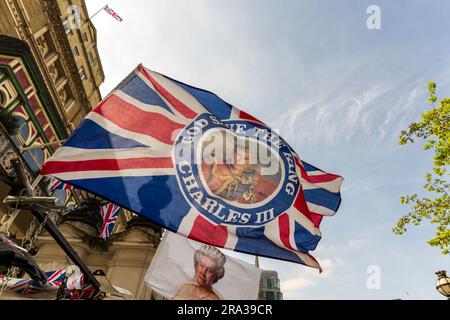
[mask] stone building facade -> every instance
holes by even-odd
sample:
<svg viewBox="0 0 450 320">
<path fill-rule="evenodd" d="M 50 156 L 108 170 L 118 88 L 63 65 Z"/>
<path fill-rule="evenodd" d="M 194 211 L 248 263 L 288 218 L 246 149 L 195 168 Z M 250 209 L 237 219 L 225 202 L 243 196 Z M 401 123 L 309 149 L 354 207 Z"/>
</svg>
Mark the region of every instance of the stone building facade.
<svg viewBox="0 0 450 320">
<path fill-rule="evenodd" d="M 70 132 L 101 99 L 99 87 L 104 80 L 104 75 L 96 44 L 96 30 L 89 18 L 87 10 L 83 0 L 1 0 L 0 5 L 0 34 L 21 40 L 28 45 L 40 71 L 45 85 L 65 126 Z"/>
<path fill-rule="evenodd" d="M 61 145 L 71 132 L 101 99 L 99 86 L 105 80 L 96 44 L 96 30 L 90 20 L 83 0 L 0 0 L 0 109 L 17 118 L 20 126 L 17 134 L 9 134 L 4 125 L 0 124 L 0 231 L 19 240 L 24 238 L 33 218 L 26 210 L 15 211 L 1 201 L 9 194 L 14 194 L 14 182 L 16 175 L 10 163 L 10 159 L 19 158 L 23 164 L 29 182 L 34 188 L 34 195 L 49 195 L 48 180 L 39 176 L 39 168 Z M 110 284 L 127 291 L 132 299 L 149 299 L 151 295 L 143 280 L 160 239 L 162 229 L 124 210 L 120 216 L 112 235 L 106 242 L 97 238 L 99 216 L 92 217 L 82 214 L 64 214 L 57 219 L 59 229 L 91 271 L 102 270 Z M 45 272 L 73 264 L 48 233 L 41 233 L 34 243 L 34 258 Z M 77 210 L 85 199 L 73 190 L 58 190 L 52 194 L 57 196 L 59 205 Z M 25 298 L 12 292 L 4 292 L 0 298 Z"/>
</svg>

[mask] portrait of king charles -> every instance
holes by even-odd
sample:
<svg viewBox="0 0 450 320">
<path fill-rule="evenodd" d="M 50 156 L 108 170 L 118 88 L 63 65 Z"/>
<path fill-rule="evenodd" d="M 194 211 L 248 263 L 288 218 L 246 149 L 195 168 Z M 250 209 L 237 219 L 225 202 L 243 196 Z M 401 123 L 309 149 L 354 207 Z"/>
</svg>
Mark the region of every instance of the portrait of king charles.
<svg viewBox="0 0 450 320">
<path fill-rule="evenodd" d="M 245 143 L 237 143 L 237 137 L 230 137 L 225 131 L 220 131 L 203 142 L 203 161 L 201 165 L 202 174 L 209 189 L 214 195 L 223 199 L 241 204 L 256 204 L 263 201 L 272 195 L 278 187 L 281 179 L 281 168 L 278 160 L 270 149 L 255 141 L 245 141 Z M 262 154 L 266 157 L 262 162 L 260 158 Z M 259 148 L 264 148 L 262 153 Z"/>
</svg>

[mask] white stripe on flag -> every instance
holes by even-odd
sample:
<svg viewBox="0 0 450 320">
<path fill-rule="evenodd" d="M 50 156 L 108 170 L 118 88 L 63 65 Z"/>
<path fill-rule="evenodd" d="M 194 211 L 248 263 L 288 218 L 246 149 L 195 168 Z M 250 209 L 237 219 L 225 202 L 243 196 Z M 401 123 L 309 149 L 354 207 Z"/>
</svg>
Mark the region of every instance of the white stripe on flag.
<svg viewBox="0 0 450 320">
<path fill-rule="evenodd" d="M 165 154 L 159 153 L 155 155 L 154 149 L 147 147 L 124 148 L 110 149 L 84 149 L 72 147 L 64 146 L 58 150 L 64 150 L 55 154 L 50 161 L 79 161 L 88 160 L 111 159 L 122 159 L 145 158 L 143 157 L 154 158 L 171 157 L 171 153 L 169 149 Z"/>
<path fill-rule="evenodd" d="M 68 181 L 71 180 L 85 179 L 98 178 L 121 177 L 130 177 L 151 176 L 172 175 L 176 174 L 175 168 L 152 168 L 148 169 L 134 169 L 112 170 L 88 171 L 57 173 L 51 175 L 60 179 Z"/>
<path fill-rule="evenodd" d="M 299 211 L 294 207 L 290 207 L 286 212 L 288 213 L 289 217 L 301 225 L 312 234 L 321 236 L 321 233 L 319 229 L 314 226 L 313 222 L 306 217 Z"/>
<path fill-rule="evenodd" d="M 241 120 L 239 116 L 240 114 L 240 110 L 238 108 L 234 107 L 232 107 L 231 112 L 229 119 L 230 120 Z"/>
<path fill-rule="evenodd" d="M 279 218 L 277 218 L 265 224 L 264 229 L 264 235 L 275 244 L 280 247 L 284 249 L 289 250 L 290 249 L 286 248 L 281 240 L 280 235 L 279 222 Z"/>
<path fill-rule="evenodd" d="M 292 216 L 288 215 L 289 227 L 289 242 L 292 248 L 298 250 L 299 250 L 296 244 L 295 239 L 295 221 Z M 306 219 L 306 220 L 310 221 L 307 219 Z"/>
<path fill-rule="evenodd" d="M 321 206 L 308 202 L 306 202 L 308 207 L 312 212 L 327 216 L 331 216 L 335 214 L 336 212 L 328 208 Z"/>
<path fill-rule="evenodd" d="M 190 94 L 178 85 L 169 79 L 160 74 L 145 68 L 146 72 L 164 88 L 168 91 L 177 99 L 190 109 L 198 114 L 207 113 L 209 112 Z"/>
<path fill-rule="evenodd" d="M 189 235 L 191 231 L 196 218 L 200 214 L 196 209 L 192 208 L 191 208 L 187 214 L 185 215 L 180 224 L 178 228 L 177 233 L 187 236 Z"/>
<path fill-rule="evenodd" d="M 236 247 L 238 241 L 238 237 L 236 235 L 236 226 L 227 225 L 227 230 L 228 234 L 227 236 L 227 240 L 224 246 L 224 248 L 226 248 L 232 250 Z"/>
<path fill-rule="evenodd" d="M 338 193 L 340 191 L 340 187 L 342 183 L 342 177 L 341 179 L 337 179 L 330 182 L 317 183 L 313 184 L 309 182 L 308 182 L 302 178 L 301 180 L 302 188 L 305 190 L 310 190 L 315 189 L 322 188 L 329 191 L 334 193 Z"/>
</svg>

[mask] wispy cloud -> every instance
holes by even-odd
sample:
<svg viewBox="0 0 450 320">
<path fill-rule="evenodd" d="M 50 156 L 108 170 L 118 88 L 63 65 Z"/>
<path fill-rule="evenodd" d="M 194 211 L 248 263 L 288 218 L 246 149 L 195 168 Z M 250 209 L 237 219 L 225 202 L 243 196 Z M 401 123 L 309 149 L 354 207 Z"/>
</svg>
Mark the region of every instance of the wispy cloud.
<svg viewBox="0 0 450 320">
<path fill-rule="evenodd" d="M 387 82 L 383 81 L 362 92 L 355 96 L 352 88 L 343 88 L 347 93 L 340 93 L 337 97 L 335 91 L 321 92 L 324 98 L 310 103 L 300 102 L 287 111 L 285 114 L 281 114 L 274 122 L 278 127 L 283 128 L 283 131 L 290 141 L 301 141 L 303 146 L 306 143 L 315 143 L 319 141 L 328 145 L 335 145 L 338 141 L 343 140 L 350 142 L 354 139 L 355 135 L 361 136 L 361 131 L 370 138 L 378 126 L 375 119 L 371 119 L 372 113 L 381 111 L 376 109 L 375 102 L 388 93 L 391 89 L 392 84 Z"/>
</svg>

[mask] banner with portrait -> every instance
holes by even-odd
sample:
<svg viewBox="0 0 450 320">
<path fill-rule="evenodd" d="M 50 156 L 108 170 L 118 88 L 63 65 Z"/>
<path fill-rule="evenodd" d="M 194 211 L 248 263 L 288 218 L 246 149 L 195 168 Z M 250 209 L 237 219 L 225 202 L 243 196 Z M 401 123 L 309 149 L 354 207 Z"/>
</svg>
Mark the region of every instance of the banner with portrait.
<svg viewBox="0 0 450 320">
<path fill-rule="evenodd" d="M 159 246 L 145 277 L 145 283 L 157 293 L 168 299 L 181 300 L 254 300 L 258 298 L 261 270 L 253 265 L 233 257 L 226 255 L 216 247 L 185 238 L 167 230 Z"/>
</svg>

